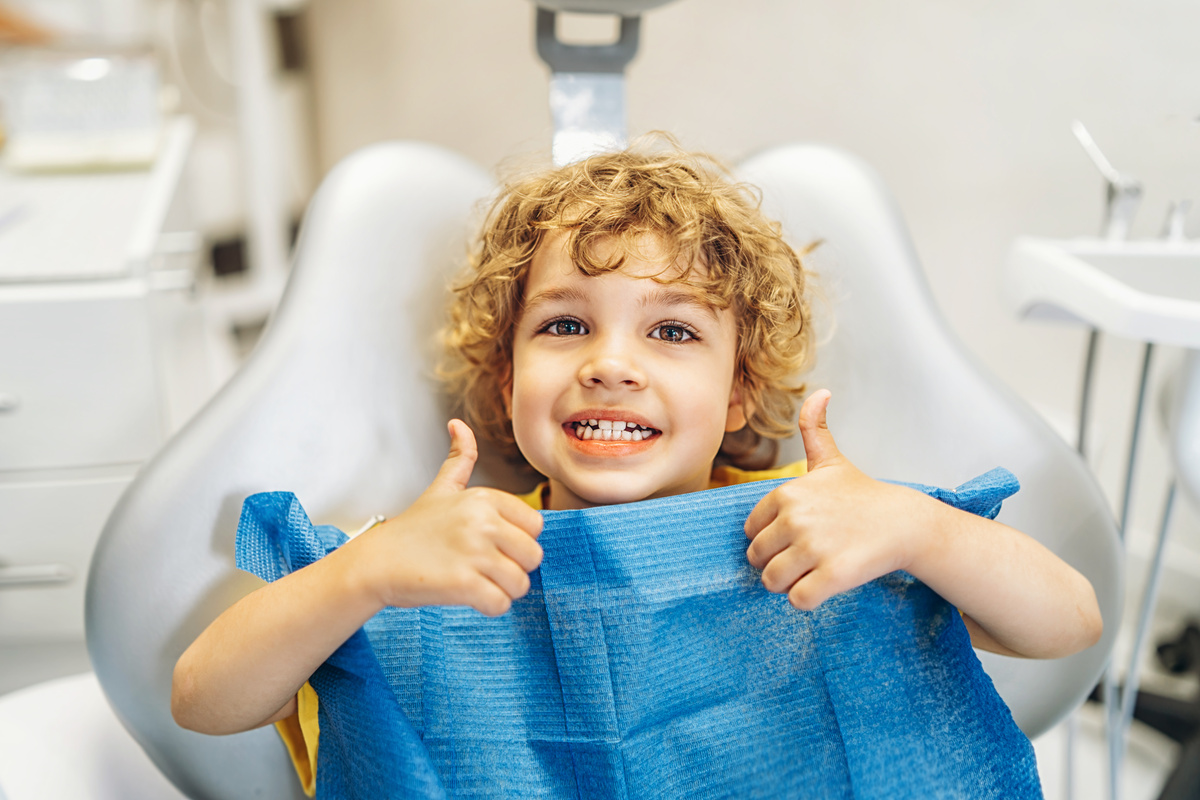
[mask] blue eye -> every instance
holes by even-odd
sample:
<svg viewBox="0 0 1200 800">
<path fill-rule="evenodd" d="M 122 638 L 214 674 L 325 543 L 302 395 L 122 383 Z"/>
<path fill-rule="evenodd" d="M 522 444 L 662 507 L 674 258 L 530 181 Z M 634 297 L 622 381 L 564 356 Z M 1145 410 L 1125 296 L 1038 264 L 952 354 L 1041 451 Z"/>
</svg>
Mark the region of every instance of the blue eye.
<svg viewBox="0 0 1200 800">
<path fill-rule="evenodd" d="M 651 338 L 655 338 L 670 343 L 682 343 L 691 340 L 698 340 L 699 338 L 693 330 L 688 326 L 682 323 L 669 322 L 665 322 L 658 325 L 651 333 Z"/>
<path fill-rule="evenodd" d="M 581 335 L 587 332 L 586 329 L 579 320 L 571 318 L 560 318 L 550 322 L 543 327 L 542 331 L 555 336 L 572 336 Z"/>
</svg>

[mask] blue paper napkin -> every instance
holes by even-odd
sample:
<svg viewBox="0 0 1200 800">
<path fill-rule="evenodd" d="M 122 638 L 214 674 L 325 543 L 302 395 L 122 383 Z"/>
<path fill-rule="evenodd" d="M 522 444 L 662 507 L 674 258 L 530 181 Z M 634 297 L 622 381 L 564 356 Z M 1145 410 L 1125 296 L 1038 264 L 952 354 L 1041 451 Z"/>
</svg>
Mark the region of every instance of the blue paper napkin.
<svg viewBox="0 0 1200 800">
<path fill-rule="evenodd" d="M 319 798 L 743 798 L 1041 798 L 1033 751 L 975 656 L 956 609 L 907 573 L 893 573 L 829 600 L 812 613 L 794 610 L 784 596 L 767 593 L 745 554 L 744 521 L 758 500 L 782 480 L 745 484 L 632 504 L 544 513 L 543 565 L 531 575 L 531 590 L 503 616 L 490 619 L 467 607 L 386 608 L 335 652 L 310 680 L 320 698 Z M 245 500 L 237 541 L 238 566 L 270 581 L 313 562 L 347 540 L 336 528 L 313 526 L 293 494 L 257 494 Z M 949 504 L 991 518 L 1018 486 L 1011 472 L 996 469 L 952 491 L 914 486 Z"/>
</svg>

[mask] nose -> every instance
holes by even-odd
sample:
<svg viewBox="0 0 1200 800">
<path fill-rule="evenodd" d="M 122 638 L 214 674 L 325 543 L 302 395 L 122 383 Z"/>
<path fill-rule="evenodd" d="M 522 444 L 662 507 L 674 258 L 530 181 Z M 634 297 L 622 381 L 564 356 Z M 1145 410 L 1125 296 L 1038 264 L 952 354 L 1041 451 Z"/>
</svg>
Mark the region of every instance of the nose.
<svg viewBox="0 0 1200 800">
<path fill-rule="evenodd" d="M 630 389 L 640 389 L 646 387 L 647 377 L 643 369 L 639 366 L 635 346 L 619 337 L 596 337 L 593 345 L 587 352 L 578 374 L 580 383 L 586 388 L 603 388 L 615 389 L 619 387 Z"/>
</svg>

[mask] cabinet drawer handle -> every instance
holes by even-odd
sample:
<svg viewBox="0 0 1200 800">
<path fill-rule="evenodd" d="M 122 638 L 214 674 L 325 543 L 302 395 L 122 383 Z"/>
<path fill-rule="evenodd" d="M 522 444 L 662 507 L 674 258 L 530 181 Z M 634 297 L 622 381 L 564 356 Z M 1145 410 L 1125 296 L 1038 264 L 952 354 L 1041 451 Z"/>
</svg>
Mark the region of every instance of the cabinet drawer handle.
<svg viewBox="0 0 1200 800">
<path fill-rule="evenodd" d="M 68 566 L 61 564 L 41 564 L 39 565 L 13 566 L 0 566 L 0 589 L 66 583 L 73 579 L 74 573 Z"/>
<path fill-rule="evenodd" d="M 4 392 L 0 392 L 0 413 L 15 411 L 20 405 L 20 400 L 18 396 L 14 394 Z"/>
</svg>

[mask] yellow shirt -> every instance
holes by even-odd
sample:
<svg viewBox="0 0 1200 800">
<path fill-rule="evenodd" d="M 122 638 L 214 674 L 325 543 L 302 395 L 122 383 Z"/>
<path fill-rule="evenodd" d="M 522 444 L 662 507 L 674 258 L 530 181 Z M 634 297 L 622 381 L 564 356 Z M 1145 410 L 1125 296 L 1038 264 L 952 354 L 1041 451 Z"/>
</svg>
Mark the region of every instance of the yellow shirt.
<svg viewBox="0 0 1200 800">
<path fill-rule="evenodd" d="M 297 713 L 274 724 L 284 741 L 306 794 L 309 798 L 315 796 L 315 784 L 319 730 L 318 712 L 319 702 L 315 691 L 307 681 L 297 694 Z M 713 470 L 708 489 L 772 479 L 798 477 L 806 473 L 806 462 L 800 461 L 768 470 L 751 471 L 729 466 L 718 467 Z M 543 510 L 548 484 L 543 483 L 527 494 L 518 496 L 536 510 Z"/>
</svg>

